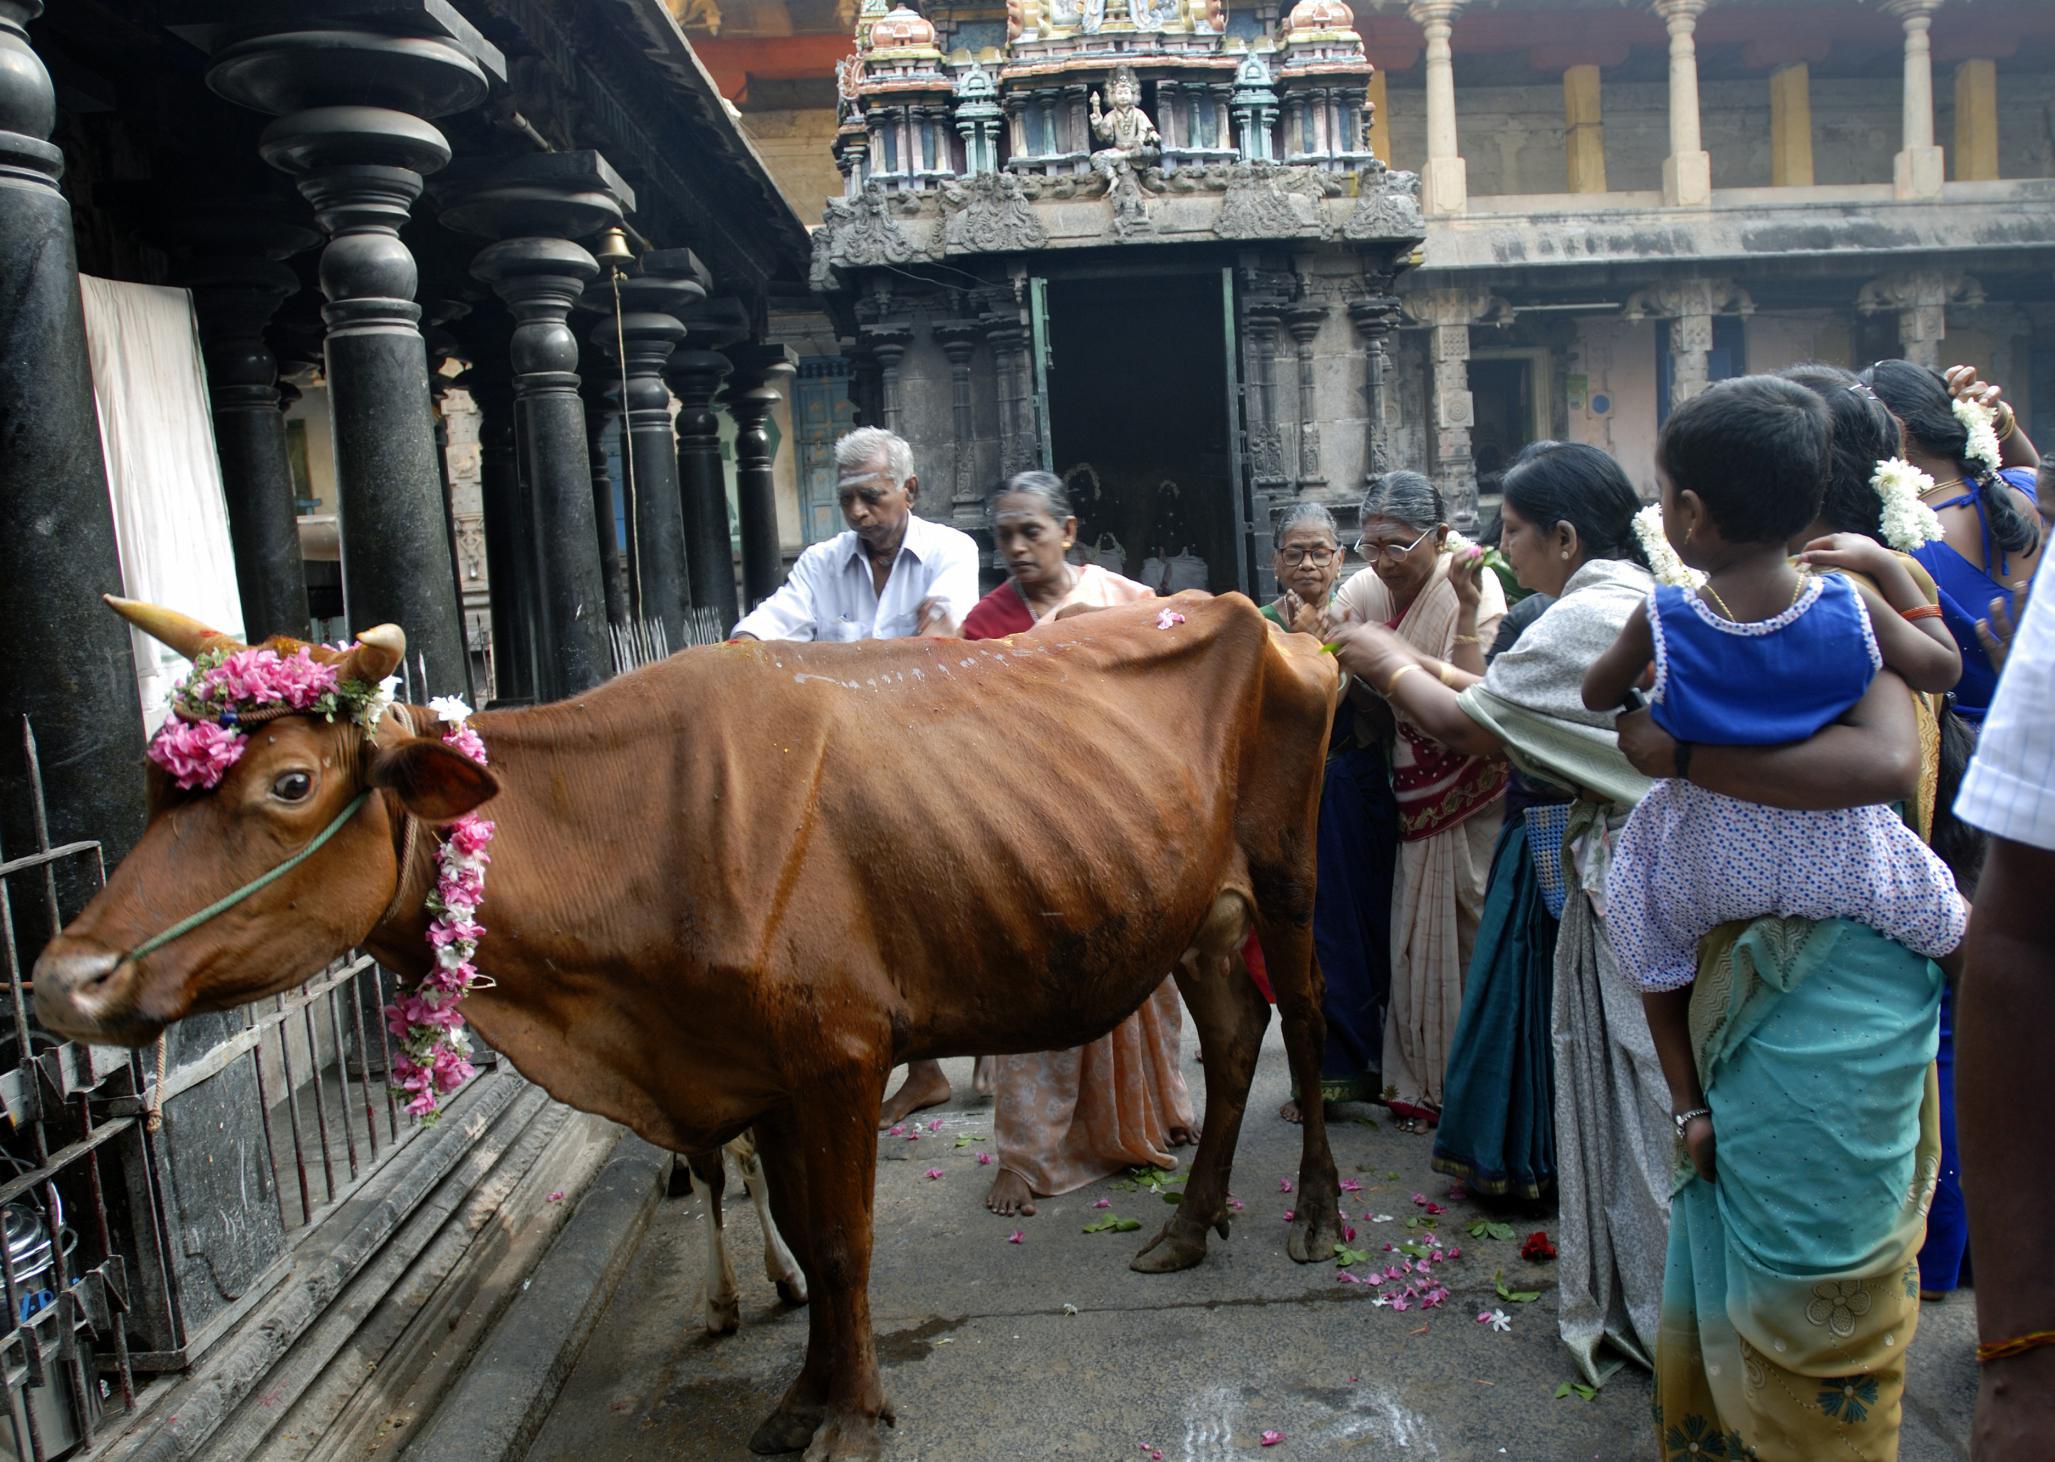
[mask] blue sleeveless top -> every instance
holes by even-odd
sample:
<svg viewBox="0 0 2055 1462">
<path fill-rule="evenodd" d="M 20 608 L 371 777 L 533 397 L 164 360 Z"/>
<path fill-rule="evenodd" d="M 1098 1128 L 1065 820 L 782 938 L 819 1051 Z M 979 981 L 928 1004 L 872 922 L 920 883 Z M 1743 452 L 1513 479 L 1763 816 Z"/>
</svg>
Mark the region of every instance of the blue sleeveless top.
<svg viewBox="0 0 2055 1462">
<path fill-rule="evenodd" d="M 1976 622 L 1988 617 L 1990 600 L 2003 599 L 2016 622 L 2019 610 L 2016 594 L 2001 581 L 2010 579 L 2009 555 L 1994 546 L 1983 500 L 1974 490 L 1935 505 L 1937 509 L 1972 505 L 1977 513 L 1982 537 L 1982 562 L 1996 564 L 1999 580 L 1943 541 L 1928 542 L 1911 553 L 1936 582 L 1944 622 L 1962 652 L 1963 671 L 1953 694 L 1953 709 L 1967 720 L 1979 723 L 1985 716 L 1999 678 L 1976 634 Z M 1997 474 L 2007 483 L 2034 499 L 2035 475 L 2031 469 L 2011 468 Z"/>
<path fill-rule="evenodd" d="M 1711 745 L 1771 745 L 1806 740 L 1858 703 L 1882 662 L 1867 609 L 1857 588 L 1847 578 L 1833 574 L 1810 577 L 1795 604 L 1770 620 L 1737 623 L 1719 616 L 1694 592 L 1667 585 L 1656 585 L 1646 604 L 1655 648 L 1656 681 L 1650 696 L 1653 720 L 1678 740 Z"/>
</svg>

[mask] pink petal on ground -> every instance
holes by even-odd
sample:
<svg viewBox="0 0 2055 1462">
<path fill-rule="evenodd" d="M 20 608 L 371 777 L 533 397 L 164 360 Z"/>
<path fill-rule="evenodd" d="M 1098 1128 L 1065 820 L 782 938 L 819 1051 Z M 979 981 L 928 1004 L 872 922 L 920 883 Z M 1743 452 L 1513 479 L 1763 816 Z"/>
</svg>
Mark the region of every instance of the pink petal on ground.
<svg viewBox="0 0 2055 1462">
<path fill-rule="evenodd" d="M 1357 1238 L 1357 1230 L 1351 1225 L 1344 1223 L 1343 1228 L 1343 1236 L 1344 1242 L 1352 1243 Z"/>
<path fill-rule="evenodd" d="M 1024 1232 L 1020 1230 L 1015 1230 L 1009 1236 L 1007 1242 L 1018 1245 L 1024 1243 Z"/>
<path fill-rule="evenodd" d="M 1428 1201 L 1423 1193 L 1415 1192 L 1411 1197 L 1411 1201 L 1417 1206 L 1425 1206 Z"/>
<path fill-rule="evenodd" d="M 1261 1433 L 1260 1444 L 1264 1447 L 1276 1446 L 1284 1441 L 1285 1437 L 1282 1432 L 1274 1430 L 1266 1430 Z"/>
<path fill-rule="evenodd" d="M 977 1160 L 980 1165 L 990 1165 L 994 1160 L 991 1153 L 980 1151 L 977 1155 Z"/>
<path fill-rule="evenodd" d="M 1295 1210 L 1287 1209 L 1282 1216 L 1284 1221 L 1291 1222 L 1295 1220 L 1296 1215 Z"/>
<path fill-rule="evenodd" d="M 547 1195 L 547 1201 L 553 1203 L 563 1201 L 566 1195 L 564 1190 L 559 1189 L 553 1191 Z"/>
<path fill-rule="evenodd" d="M 1430 1215 L 1438 1215 L 1445 1214 L 1447 1210 L 1443 1205 L 1430 1201 L 1424 1204 L 1425 1212 Z"/>
<path fill-rule="evenodd" d="M 906 1133 L 906 1141 L 913 1142 L 920 1140 L 920 1134 L 918 1130 Z"/>
<path fill-rule="evenodd" d="M 1399 1312 L 1403 1312 L 1410 1308 L 1410 1302 L 1404 1294 L 1392 1298 L 1391 1308 Z"/>
<path fill-rule="evenodd" d="M 1460 1258 L 1462 1252 L 1460 1247 L 1453 1247 L 1447 1251 L 1447 1257 L 1452 1260 Z"/>
<path fill-rule="evenodd" d="M 905 1129 L 903 1125 L 895 1125 L 889 1129 L 888 1135 L 896 1136 L 900 1136 L 904 1134 Z"/>
<path fill-rule="evenodd" d="M 1293 1190 L 1293 1182 L 1288 1178 L 1281 1178 L 1279 1189 L 1280 1193 L 1291 1193 Z"/>
<path fill-rule="evenodd" d="M 931 1168 L 926 1171 L 925 1175 L 929 1180 L 941 1179 L 944 1175 L 944 1170 L 937 1168 Z"/>
<path fill-rule="evenodd" d="M 938 1118 L 930 1121 L 927 1125 L 927 1131 L 932 1132 L 939 1132 L 943 1126 L 943 1119 Z"/>
<path fill-rule="evenodd" d="M 1344 1192 L 1353 1193 L 1361 1191 L 1363 1185 L 1358 1181 L 1351 1179 L 1343 1179 L 1340 1183 L 1340 1190 Z"/>
<path fill-rule="evenodd" d="M 1488 1310 L 1484 1312 L 1479 1312 L 1476 1316 L 1476 1323 L 1486 1325 L 1491 1324 L 1492 1316 Z"/>
<path fill-rule="evenodd" d="M 1102 1197 L 1094 1202 L 1092 1206 L 1095 1209 L 1106 1209 L 1111 1207 L 1110 1200 Z"/>
<path fill-rule="evenodd" d="M 1234 1212 L 1239 1213 L 1244 1211 L 1244 1204 L 1236 1198 L 1230 1197 L 1227 1201 L 1229 1208 Z"/>
<path fill-rule="evenodd" d="M 1386 1242 L 1383 1246 L 1383 1252 L 1394 1252 L 1394 1245 L 1390 1242 Z"/>
</svg>

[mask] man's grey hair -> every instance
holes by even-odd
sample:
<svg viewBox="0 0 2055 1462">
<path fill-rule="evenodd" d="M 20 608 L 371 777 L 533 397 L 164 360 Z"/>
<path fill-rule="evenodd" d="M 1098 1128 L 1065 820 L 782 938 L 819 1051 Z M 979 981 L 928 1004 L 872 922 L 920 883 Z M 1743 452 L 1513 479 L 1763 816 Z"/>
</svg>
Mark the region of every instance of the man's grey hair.
<svg viewBox="0 0 2055 1462">
<path fill-rule="evenodd" d="M 851 431 L 836 442 L 834 452 L 838 475 L 873 467 L 881 460 L 894 485 L 902 485 L 915 474 L 911 446 L 897 434 L 882 428 L 865 426 Z"/>
</svg>

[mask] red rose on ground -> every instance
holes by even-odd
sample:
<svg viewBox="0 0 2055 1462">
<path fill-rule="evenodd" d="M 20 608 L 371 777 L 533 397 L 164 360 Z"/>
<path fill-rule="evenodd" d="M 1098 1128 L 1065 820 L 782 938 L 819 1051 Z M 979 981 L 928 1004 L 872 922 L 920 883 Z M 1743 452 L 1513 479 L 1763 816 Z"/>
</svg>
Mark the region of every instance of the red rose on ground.
<svg viewBox="0 0 2055 1462">
<path fill-rule="evenodd" d="M 1558 1252 L 1545 1231 L 1536 1231 L 1528 1236 L 1521 1247 L 1521 1257 L 1530 1262 L 1537 1262 L 1556 1259 Z"/>
</svg>

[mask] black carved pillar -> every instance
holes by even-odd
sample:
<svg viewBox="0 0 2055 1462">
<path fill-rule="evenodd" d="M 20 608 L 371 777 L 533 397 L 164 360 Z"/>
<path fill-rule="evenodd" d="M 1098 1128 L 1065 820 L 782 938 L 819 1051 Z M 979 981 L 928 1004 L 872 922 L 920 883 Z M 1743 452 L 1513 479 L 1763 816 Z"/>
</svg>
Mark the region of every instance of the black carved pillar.
<svg viewBox="0 0 2055 1462">
<path fill-rule="evenodd" d="M 979 321 L 992 348 L 999 406 L 1000 474 L 1001 480 L 1038 465 L 1039 439 L 1029 354 L 1029 332 L 1009 291 L 1001 289 L 984 295 L 985 310 Z"/>
<path fill-rule="evenodd" d="M 860 326 L 860 335 L 866 354 L 878 367 L 881 424 L 886 430 L 904 435 L 901 383 L 901 365 L 913 333 L 910 318 L 893 317 Z"/>
<path fill-rule="evenodd" d="M 60 151 L 46 140 L 56 112 L 50 78 L 26 39 L 25 25 L 42 12 L 40 0 L 0 0 L 0 207 L 0 471 L 0 622 L 8 627 L 0 657 L 0 855 L 19 856 L 36 847 L 23 739 L 24 716 L 38 739 L 51 842 L 101 839 L 110 864 L 126 852 L 144 825 L 143 778 L 138 774 L 143 732 L 128 628 L 99 602 L 100 592 L 119 592 L 122 582 L 85 339 L 70 208 L 58 187 Z M 75 912 L 88 885 L 82 859 L 59 864 L 62 912 Z"/>
<path fill-rule="evenodd" d="M 632 523 L 630 581 L 640 588 L 636 616 L 662 624 L 667 644 L 674 650 L 685 646 L 686 618 L 693 599 L 678 464 L 664 371 L 686 331 L 680 317 L 705 291 L 691 279 L 645 274 L 619 279 L 619 319 L 611 281 L 601 281 L 588 292 L 588 303 L 604 308 L 604 317 L 590 337 L 609 357 L 614 371 L 621 372 L 621 350 L 626 349 L 626 464 L 632 472 L 628 495 Z"/>
<path fill-rule="evenodd" d="M 474 323 L 471 333 L 474 364 L 456 382 L 471 394 L 480 414 L 480 487 L 492 623 L 493 700 L 498 704 L 524 704 L 536 699 L 533 620 L 534 585 L 533 516 L 518 466 L 515 400 L 506 329 L 487 332 Z"/>
<path fill-rule="evenodd" d="M 300 290 L 298 275 L 287 265 L 268 258 L 216 253 L 199 257 L 180 277 L 192 288 L 206 368 L 215 443 L 220 465 L 246 639 L 253 643 L 278 632 L 302 638 L 309 633 L 310 619 L 292 473 L 278 386 L 277 362 L 265 338 L 266 327 L 281 302 Z"/>
<path fill-rule="evenodd" d="M 1352 321 L 1365 342 L 1367 434 L 1365 457 L 1365 480 L 1371 481 L 1391 470 L 1389 439 L 1387 342 L 1400 317 L 1400 303 L 1397 297 L 1381 291 L 1351 301 L 1348 308 Z"/>
<path fill-rule="evenodd" d="M 725 629 L 740 619 L 725 476 L 720 453 L 720 426 L 713 402 L 731 368 L 727 357 L 712 349 L 675 350 L 668 364 L 667 379 L 680 404 L 676 420 L 678 465 L 689 566 L 689 579 L 696 607 L 716 609 Z"/>
<path fill-rule="evenodd" d="M 613 479 L 610 448 L 620 418 L 618 378 L 603 355 L 595 349 L 582 360 L 580 396 L 584 404 L 587 446 L 597 544 L 608 624 L 618 627 L 627 625 L 631 617 L 631 582 L 617 521 L 617 486 Z M 633 550 L 635 529 L 632 519 L 627 525 L 628 550 Z"/>
<path fill-rule="evenodd" d="M 787 346 L 746 344 L 732 347 L 727 352 L 735 368 L 721 399 L 736 423 L 737 500 L 742 540 L 743 603 L 752 608 L 777 590 L 784 578 L 776 515 L 774 469 L 767 425 L 780 395 L 768 382 L 791 372 L 796 358 Z"/>
<path fill-rule="evenodd" d="M 538 692 L 543 700 L 575 695 L 605 680 L 612 666 L 584 408 L 581 400 L 578 345 L 567 318 L 599 266 L 578 240 L 618 223 L 634 196 L 598 153 L 578 151 L 461 163 L 437 183 L 444 227 L 500 239 L 478 255 L 472 272 L 498 292 L 516 321 L 511 347 L 521 460 L 531 502 L 537 578 L 535 595 Z"/>
<path fill-rule="evenodd" d="M 951 367 L 952 423 L 954 442 L 951 491 L 952 516 L 960 528 L 967 525 L 983 526 L 982 495 L 975 468 L 977 454 L 973 405 L 972 359 L 982 330 L 976 320 L 959 319 L 937 322 L 932 329 Z"/>
<path fill-rule="evenodd" d="M 1285 310 L 1284 321 L 1294 343 L 1297 392 L 1297 481 L 1300 492 L 1304 492 L 1324 486 L 1327 480 L 1321 466 L 1316 386 L 1316 367 L 1313 344 L 1329 312 L 1329 303 L 1323 299 L 1302 299 Z"/>
<path fill-rule="evenodd" d="M 259 31 L 222 29 L 237 38 L 214 53 L 207 83 L 228 100 L 274 116 L 259 147 L 266 161 L 295 178 L 329 240 L 319 264 L 327 325 L 326 366 L 341 503 L 342 568 L 347 612 L 356 625 L 397 622 L 407 633 L 410 662 L 425 661 L 427 686 L 469 693 L 469 669 L 438 471 L 414 258 L 399 235 L 428 175 L 449 162 L 450 146 L 428 119 L 467 109 L 485 97 L 489 75 L 504 76 L 504 59 L 452 8 L 420 0 L 395 0 L 381 7 L 336 5 L 329 19 L 272 20 Z M 203 42 L 218 38 L 211 27 L 188 31 Z"/>
</svg>

